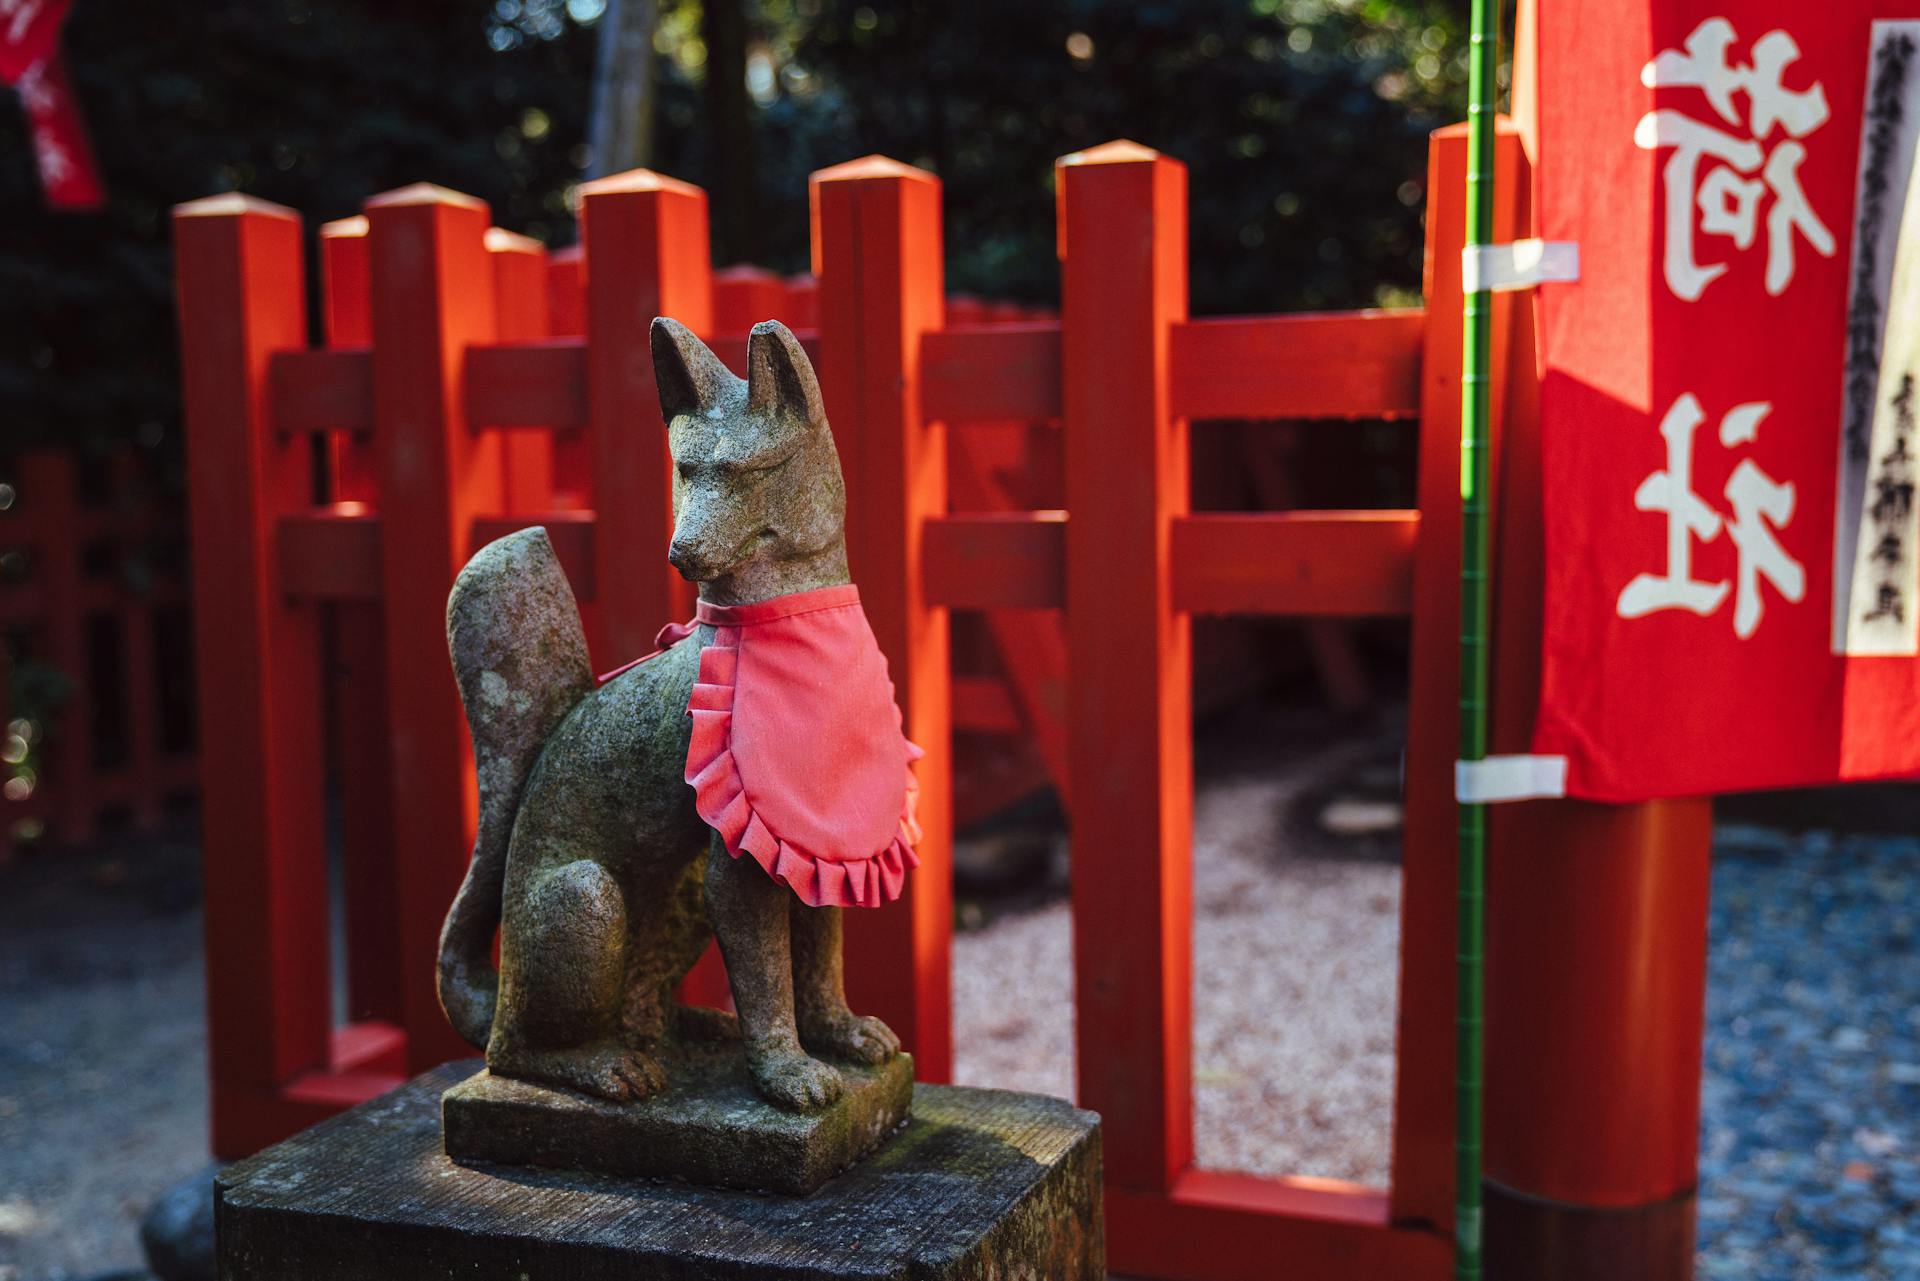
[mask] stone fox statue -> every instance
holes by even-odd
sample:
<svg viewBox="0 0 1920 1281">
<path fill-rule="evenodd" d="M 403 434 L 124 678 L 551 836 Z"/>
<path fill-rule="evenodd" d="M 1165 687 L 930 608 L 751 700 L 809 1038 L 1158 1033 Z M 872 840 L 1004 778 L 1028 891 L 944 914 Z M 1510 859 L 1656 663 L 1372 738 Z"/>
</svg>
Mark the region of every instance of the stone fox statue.
<svg viewBox="0 0 1920 1281">
<path fill-rule="evenodd" d="M 913 854 L 911 758 L 881 659 L 847 576 L 841 470 L 813 371 L 797 339 L 776 321 L 752 329 L 747 380 L 738 379 L 683 325 L 657 318 L 650 333 L 657 385 L 676 471 L 670 564 L 699 587 L 697 624 L 663 632 L 664 650 L 595 683 L 574 598 L 542 528 L 523 530 L 482 548 L 457 578 L 447 609 L 451 655 L 475 747 L 481 812 L 471 865 L 442 929 L 438 993 L 454 1029 L 485 1053 L 492 1072 L 620 1101 L 647 1096 L 666 1084 L 661 1059 L 678 1035 L 732 1035 L 726 1016 L 675 1007 L 671 991 L 716 934 L 726 962 L 747 1062 L 759 1093 L 782 1108 L 808 1111 L 838 1098 L 842 1076 L 812 1054 L 872 1065 L 899 1052 L 899 1039 L 880 1019 L 853 1014 L 843 996 L 840 905 L 872 905 L 896 896 Z M 490 961 L 495 927 L 500 929 L 499 968 Z"/>
</svg>

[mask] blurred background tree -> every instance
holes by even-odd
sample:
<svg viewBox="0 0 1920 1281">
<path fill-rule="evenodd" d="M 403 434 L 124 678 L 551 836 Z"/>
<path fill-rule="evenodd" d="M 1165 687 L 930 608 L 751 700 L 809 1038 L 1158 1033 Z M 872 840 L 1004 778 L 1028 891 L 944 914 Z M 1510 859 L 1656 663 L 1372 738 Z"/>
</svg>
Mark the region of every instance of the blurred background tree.
<svg viewBox="0 0 1920 1281">
<path fill-rule="evenodd" d="M 879 0 L 663 0 L 651 6 L 656 56 L 652 164 L 713 192 L 718 260 L 805 268 L 807 172 L 874 151 L 936 170 L 946 183 L 948 275 L 953 289 L 1044 302 L 1054 293 L 1050 164 L 1057 155 L 1123 135 L 1165 150 L 1192 167 L 1193 302 L 1196 312 L 1356 305 L 1411 299 L 1418 285 L 1425 132 L 1462 114 L 1461 9 L 1459 0 L 975 0 L 967 5 Z M 588 112 L 601 0 L 204 0 L 189 10 L 122 0 L 77 0 L 64 41 L 111 201 L 100 215 L 45 214 L 17 102 L 0 100 L 0 455 L 47 442 L 87 449 L 134 440 L 167 464 L 178 460 L 177 358 L 172 324 L 168 211 L 173 203 L 232 188 L 295 207 L 311 225 L 353 213 L 368 194 L 428 179 L 486 198 L 500 223 L 558 245 L 572 241 L 571 189 L 588 165 Z"/>
</svg>

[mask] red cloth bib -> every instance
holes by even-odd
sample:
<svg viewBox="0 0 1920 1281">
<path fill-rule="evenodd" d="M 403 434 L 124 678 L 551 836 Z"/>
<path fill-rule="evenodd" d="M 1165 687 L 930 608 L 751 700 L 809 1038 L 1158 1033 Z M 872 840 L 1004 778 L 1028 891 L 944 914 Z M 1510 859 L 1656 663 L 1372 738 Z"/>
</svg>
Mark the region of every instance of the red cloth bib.
<svg viewBox="0 0 1920 1281">
<path fill-rule="evenodd" d="M 917 788 L 909 765 L 925 753 L 905 738 L 888 671 L 852 585 L 801 592 L 743 606 L 697 605 L 696 622 L 715 627 L 714 640 L 702 650 L 688 709 L 694 725 L 685 770 L 701 818 L 717 831 L 734 858 L 745 853 L 811 906 L 878 906 L 899 897 L 920 834 L 914 815 Z M 673 644 L 692 632 L 690 627 L 663 630 L 661 643 Z"/>
</svg>

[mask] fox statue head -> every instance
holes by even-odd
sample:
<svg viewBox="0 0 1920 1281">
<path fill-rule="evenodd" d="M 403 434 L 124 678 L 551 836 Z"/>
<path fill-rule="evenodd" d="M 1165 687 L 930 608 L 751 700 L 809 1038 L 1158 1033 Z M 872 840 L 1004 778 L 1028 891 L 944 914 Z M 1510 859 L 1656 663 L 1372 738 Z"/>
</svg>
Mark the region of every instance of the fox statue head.
<svg viewBox="0 0 1920 1281">
<path fill-rule="evenodd" d="M 784 325 L 770 319 L 753 327 L 748 344 L 748 378 L 740 380 L 686 327 L 664 316 L 652 322 L 651 347 L 656 383 L 674 465 L 674 532 L 667 558 L 713 604 L 743 604 L 849 581 L 844 540 L 845 487 L 814 371 L 799 341 Z"/>
</svg>

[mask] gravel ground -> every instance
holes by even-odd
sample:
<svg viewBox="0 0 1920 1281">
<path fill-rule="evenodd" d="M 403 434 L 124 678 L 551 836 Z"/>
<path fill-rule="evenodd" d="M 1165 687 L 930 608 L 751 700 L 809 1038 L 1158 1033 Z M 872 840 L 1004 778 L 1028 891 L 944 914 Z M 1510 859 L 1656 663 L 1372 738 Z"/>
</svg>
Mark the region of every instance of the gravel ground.
<svg viewBox="0 0 1920 1281">
<path fill-rule="evenodd" d="M 1700 1276 L 1758 1281 L 1909 1281 L 1920 1276 L 1920 910 L 1913 893 L 1920 841 L 1723 826 L 1715 863 L 1700 1205 Z M 1196 1145 L 1204 1166 L 1382 1181 L 1387 1155 L 1398 887 L 1390 834 L 1368 833 L 1393 785 L 1392 725 L 1359 730 L 1271 717 L 1207 728 L 1197 746 L 1195 971 L 1236 977 L 1195 992 Z M 206 1159 L 200 942 L 190 843 L 179 839 L 0 869 L 0 1281 L 58 1281 L 138 1267 L 137 1219 L 153 1196 Z M 960 1079 L 1070 1094 L 1073 1062 L 1064 850 L 1017 891 L 964 899 L 955 959 Z M 1335 818 L 1348 835 L 1334 839 L 1318 820 Z"/>
<path fill-rule="evenodd" d="M 207 1129 L 200 916 L 195 903 L 194 846 L 148 842 L 122 857 L 108 852 L 0 872 L 0 1140 L 0 1281 L 59 1281 L 141 1266 L 138 1219 L 161 1190 L 205 1164 Z"/>
<path fill-rule="evenodd" d="M 1195 815 L 1194 1058 L 1196 1153 L 1202 1167 L 1258 1173 L 1294 1173 L 1384 1185 L 1389 1163 L 1400 885 L 1397 865 L 1378 858 L 1378 842 L 1332 840 L 1303 829 L 1302 811 L 1319 812 L 1329 783 L 1357 777 L 1365 790 L 1393 789 L 1397 735 L 1388 727 L 1312 753 L 1283 746 L 1324 741 L 1302 733 L 1253 733 L 1263 721 L 1213 725 L 1201 738 Z M 1072 1096 L 1074 1063 L 1069 912 L 1062 900 L 959 934 L 954 951 L 956 1080 Z"/>
<path fill-rule="evenodd" d="M 1820 831 L 1793 838 L 1768 829 L 1726 826 L 1718 832 L 1713 884 L 1703 1119 L 1699 1273 L 1704 1278 L 1756 1281 L 1910 1281 L 1920 1277 L 1920 955 L 1915 954 L 1920 907 L 1913 890 L 1920 867 L 1920 840 L 1833 836 Z"/>
</svg>

